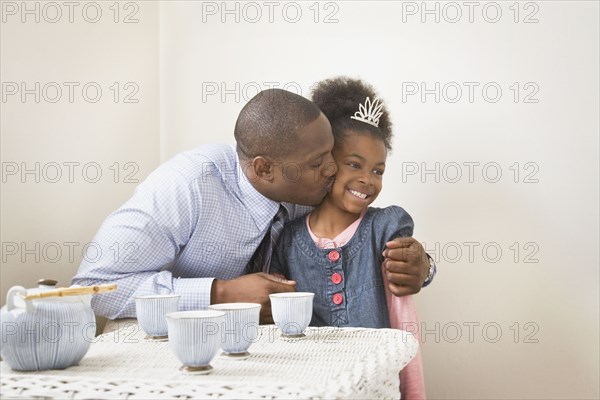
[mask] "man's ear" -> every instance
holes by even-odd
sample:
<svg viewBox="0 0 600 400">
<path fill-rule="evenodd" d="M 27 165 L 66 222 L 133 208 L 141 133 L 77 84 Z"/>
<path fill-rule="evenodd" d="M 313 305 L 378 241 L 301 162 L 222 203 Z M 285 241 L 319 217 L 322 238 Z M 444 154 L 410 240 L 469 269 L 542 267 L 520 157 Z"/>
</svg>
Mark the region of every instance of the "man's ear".
<svg viewBox="0 0 600 400">
<path fill-rule="evenodd" d="M 264 179 L 270 182 L 272 182 L 274 178 L 274 163 L 262 156 L 258 156 L 253 159 L 252 163 L 254 174 L 260 179 Z"/>
</svg>

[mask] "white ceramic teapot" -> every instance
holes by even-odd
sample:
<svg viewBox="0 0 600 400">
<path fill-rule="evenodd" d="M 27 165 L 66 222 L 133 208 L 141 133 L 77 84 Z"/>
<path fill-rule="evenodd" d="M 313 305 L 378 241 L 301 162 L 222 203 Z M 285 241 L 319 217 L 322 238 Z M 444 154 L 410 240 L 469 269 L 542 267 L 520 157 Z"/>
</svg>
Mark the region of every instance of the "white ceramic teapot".
<svg viewBox="0 0 600 400">
<path fill-rule="evenodd" d="M 28 290 L 20 286 L 14 286 L 8 291 L 6 304 L 0 311 L 1 333 L 2 337 L 1 356 L 13 370 L 34 370 L 63 369 L 76 364 L 83 358 L 95 336 L 96 326 L 94 314 L 91 307 L 91 294 L 73 295 L 75 288 L 53 290 L 51 283 L 56 281 L 40 280 L 38 288 Z M 80 292 L 92 293 L 88 288 L 78 288 Z"/>
</svg>

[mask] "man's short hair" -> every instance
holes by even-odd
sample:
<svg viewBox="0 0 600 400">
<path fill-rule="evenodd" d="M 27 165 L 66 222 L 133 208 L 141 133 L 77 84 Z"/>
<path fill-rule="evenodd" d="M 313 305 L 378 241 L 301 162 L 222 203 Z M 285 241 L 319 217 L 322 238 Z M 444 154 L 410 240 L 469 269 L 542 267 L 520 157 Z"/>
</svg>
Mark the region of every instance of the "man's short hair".
<svg viewBox="0 0 600 400">
<path fill-rule="evenodd" d="M 317 119 L 321 113 L 317 105 L 311 101 L 295 93 L 279 89 L 268 89 L 258 93 L 242 108 L 235 125 L 234 133 L 237 144 L 238 152 L 241 158 L 250 159 L 259 156 L 265 156 L 278 159 L 292 153 L 296 148 L 298 130 Z"/>
</svg>

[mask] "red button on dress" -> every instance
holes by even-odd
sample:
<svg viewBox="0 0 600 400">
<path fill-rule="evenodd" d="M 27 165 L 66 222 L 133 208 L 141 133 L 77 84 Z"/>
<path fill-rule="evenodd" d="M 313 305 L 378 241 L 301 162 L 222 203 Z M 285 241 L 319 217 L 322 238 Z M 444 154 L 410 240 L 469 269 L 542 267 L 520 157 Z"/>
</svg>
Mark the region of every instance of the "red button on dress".
<svg viewBox="0 0 600 400">
<path fill-rule="evenodd" d="M 342 282 L 342 275 L 339 273 L 333 273 L 331 277 L 331 281 L 335 284 L 340 284 L 338 283 Z"/>
<path fill-rule="evenodd" d="M 332 250 L 332 251 L 328 253 L 328 259 L 332 262 L 336 262 L 338 259 L 339 261 L 340 256 L 339 252 L 335 250 Z"/>
<path fill-rule="evenodd" d="M 343 302 L 343 296 L 339 293 L 335 293 L 337 294 L 334 294 L 332 299 L 334 304 L 339 305 Z"/>
</svg>

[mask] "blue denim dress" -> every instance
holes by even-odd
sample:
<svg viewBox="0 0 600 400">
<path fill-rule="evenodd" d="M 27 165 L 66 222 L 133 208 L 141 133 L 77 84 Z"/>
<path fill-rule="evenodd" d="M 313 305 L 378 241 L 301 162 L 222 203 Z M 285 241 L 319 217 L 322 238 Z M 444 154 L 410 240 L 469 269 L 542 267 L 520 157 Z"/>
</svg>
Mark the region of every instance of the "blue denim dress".
<svg viewBox="0 0 600 400">
<path fill-rule="evenodd" d="M 391 206 L 383 209 L 371 207 L 366 212 L 355 233 L 348 243 L 337 249 L 321 249 L 316 246 L 311 237 L 306 226 L 305 216 L 288 223 L 278 241 L 271 265 L 271 272 L 279 273 L 297 282 L 297 290 L 315 293 L 311 326 L 361 327 L 374 328 L 389 328 L 390 324 L 381 270 L 382 254 L 386 242 L 397 237 L 412 236 L 414 227 L 412 218 L 403 208 L 395 206 Z"/>
</svg>

